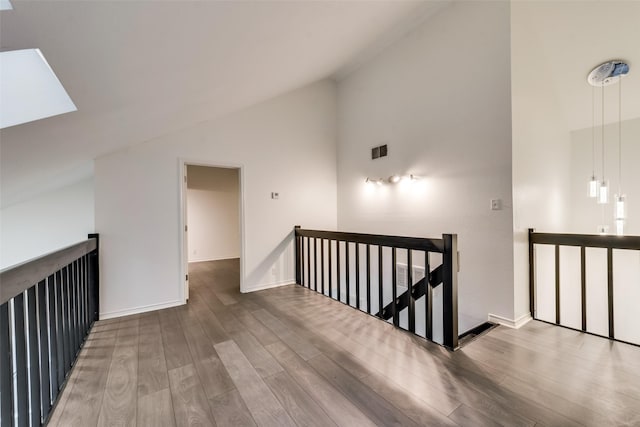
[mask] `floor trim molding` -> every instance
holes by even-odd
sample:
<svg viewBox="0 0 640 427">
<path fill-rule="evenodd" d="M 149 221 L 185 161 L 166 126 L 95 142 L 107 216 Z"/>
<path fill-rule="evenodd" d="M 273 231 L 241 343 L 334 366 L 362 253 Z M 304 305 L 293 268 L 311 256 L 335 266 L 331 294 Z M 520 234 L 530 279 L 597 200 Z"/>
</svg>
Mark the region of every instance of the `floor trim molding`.
<svg viewBox="0 0 640 427">
<path fill-rule="evenodd" d="M 136 314 L 139 314 L 151 311 L 163 309 L 182 305 L 185 303 L 179 300 L 167 302 L 164 303 L 154 304 L 138 307 L 122 310 L 100 313 L 99 318 L 100 320 L 104 320 Z"/>
<path fill-rule="evenodd" d="M 277 282 L 259 285 L 250 288 L 243 291 L 241 292 L 244 293 L 249 293 L 273 288 L 288 285 L 295 284 L 295 280 L 286 280 L 278 282 Z"/>
<path fill-rule="evenodd" d="M 511 319 L 497 315 L 489 313 L 488 317 L 488 321 L 502 325 L 514 329 L 518 329 L 526 324 L 533 319 L 530 313 L 526 313 L 522 315 L 516 319 Z"/>
</svg>

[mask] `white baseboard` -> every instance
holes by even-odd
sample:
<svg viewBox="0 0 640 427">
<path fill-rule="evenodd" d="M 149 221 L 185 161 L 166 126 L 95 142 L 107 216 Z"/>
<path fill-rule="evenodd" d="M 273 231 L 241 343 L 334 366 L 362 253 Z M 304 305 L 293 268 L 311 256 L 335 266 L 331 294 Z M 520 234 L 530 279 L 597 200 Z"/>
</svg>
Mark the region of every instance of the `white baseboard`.
<svg viewBox="0 0 640 427">
<path fill-rule="evenodd" d="M 528 323 L 532 318 L 530 313 L 526 313 L 514 320 L 497 315 L 491 314 L 488 315 L 488 321 L 502 325 L 514 329 L 518 329 Z"/>
<path fill-rule="evenodd" d="M 203 262 L 218 261 L 227 260 L 238 259 L 240 258 L 239 254 L 238 256 L 219 257 L 213 258 L 209 258 L 197 259 L 189 260 L 188 263 L 196 263 Z"/>
<path fill-rule="evenodd" d="M 143 313 L 156 310 L 174 307 L 185 304 L 182 300 L 177 300 L 164 303 L 155 304 L 137 307 L 129 309 L 113 311 L 109 312 L 104 312 L 99 315 L 100 320 L 105 320 L 114 318 Z"/>
<path fill-rule="evenodd" d="M 282 286 L 293 284 L 295 284 L 295 280 L 286 280 L 284 281 L 283 281 L 259 285 L 244 290 L 243 293 L 247 293 L 264 290 Z"/>
</svg>

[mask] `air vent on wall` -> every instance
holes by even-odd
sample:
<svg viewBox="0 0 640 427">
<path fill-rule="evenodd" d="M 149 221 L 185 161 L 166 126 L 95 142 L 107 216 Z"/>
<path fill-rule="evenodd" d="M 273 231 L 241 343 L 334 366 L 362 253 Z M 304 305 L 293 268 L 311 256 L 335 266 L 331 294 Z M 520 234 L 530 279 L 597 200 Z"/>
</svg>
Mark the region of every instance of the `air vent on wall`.
<svg viewBox="0 0 640 427">
<path fill-rule="evenodd" d="M 384 145 L 378 146 L 371 149 L 371 157 L 372 159 L 376 159 L 382 157 L 386 157 L 388 153 L 387 145 L 385 143 Z"/>
</svg>

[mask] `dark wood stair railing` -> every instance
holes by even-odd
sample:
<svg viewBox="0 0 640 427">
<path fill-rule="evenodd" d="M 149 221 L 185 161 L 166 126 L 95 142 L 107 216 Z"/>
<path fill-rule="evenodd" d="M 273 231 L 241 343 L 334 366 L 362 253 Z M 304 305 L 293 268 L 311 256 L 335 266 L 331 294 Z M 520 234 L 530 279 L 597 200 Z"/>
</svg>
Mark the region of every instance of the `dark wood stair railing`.
<svg viewBox="0 0 640 427">
<path fill-rule="evenodd" d="M 528 232 L 529 254 L 529 275 L 530 311 L 533 318 L 537 320 L 590 334 L 633 345 L 640 346 L 640 338 L 637 342 L 621 339 L 616 335 L 614 311 L 615 307 L 614 300 L 614 250 L 623 250 L 640 251 L 640 236 L 594 235 L 558 233 L 541 233 L 529 228 Z M 593 248 L 606 249 L 606 267 L 607 275 L 605 284 L 607 296 L 607 324 L 608 334 L 604 335 L 591 331 L 588 325 L 587 305 L 587 250 Z M 580 248 L 580 301 L 581 327 L 577 328 L 564 324 L 561 309 L 561 290 L 562 286 L 561 265 L 561 247 L 575 247 Z M 538 316 L 538 305 L 549 301 L 539 301 L 537 297 L 536 260 L 536 247 L 545 246 L 554 247 L 554 288 L 555 298 L 553 310 L 555 316 L 553 321 L 542 319 Z"/>
<path fill-rule="evenodd" d="M 99 309 L 99 234 L 90 234 L 87 240 L 27 262 L 0 271 L 0 426 L 33 426 L 46 425 L 87 336 L 98 317 Z"/>
<path fill-rule="evenodd" d="M 458 349 L 458 305 L 457 286 L 458 264 L 457 235 L 453 234 L 444 234 L 441 239 L 392 236 L 302 229 L 297 225 L 294 230 L 295 238 L 295 253 L 296 283 L 370 314 L 385 320 L 393 319 L 393 325 L 400 328 L 400 312 L 407 310 L 407 330 L 416 334 L 416 300 L 425 297 L 425 335 L 418 335 L 433 342 L 433 288 L 442 285 L 443 339 L 442 345 L 451 350 Z M 398 295 L 397 249 L 407 250 L 407 290 Z M 413 284 L 413 252 L 423 253 L 427 281 L 423 278 Z M 378 302 L 372 301 L 372 277 L 371 260 L 372 246 L 378 248 L 378 275 L 373 277 L 378 283 Z M 392 262 L 391 283 L 385 283 L 383 271 L 383 248 L 390 248 Z M 431 271 L 429 253 L 442 253 L 442 264 Z M 391 287 L 391 301 L 385 305 L 383 301 L 383 290 Z M 367 272 L 363 282 L 361 276 L 362 258 Z M 360 299 L 363 286 L 365 292 L 363 307 Z M 355 292 L 350 292 L 353 278 L 355 282 Z M 365 256 L 361 257 L 361 245 L 364 245 Z M 355 248 L 355 257 L 350 259 L 350 253 Z M 350 273 L 355 264 L 355 278 Z M 342 301 L 341 293 L 343 289 L 346 301 Z M 341 267 L 341 258 L 346 265 Z M 344 249 L 344 258 L 340 254 Z M 355 295 L 355 304 L 351 301 Z"/>
</svg>

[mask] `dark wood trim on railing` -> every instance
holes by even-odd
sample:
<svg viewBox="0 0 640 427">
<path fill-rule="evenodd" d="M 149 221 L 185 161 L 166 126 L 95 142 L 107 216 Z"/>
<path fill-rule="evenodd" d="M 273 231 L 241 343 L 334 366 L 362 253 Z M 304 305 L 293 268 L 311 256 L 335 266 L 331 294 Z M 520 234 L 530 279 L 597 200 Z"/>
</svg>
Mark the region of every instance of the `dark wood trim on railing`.
<svg viewBox="0 0 640 427">
<path fill-rule="evenodd" d="M 627 249 L 636 250 L 640 250 L 640 236 L 625 236 L 603 235 L 581 234 L 568 234 L 540 233 L 536 232 L 532 229 L 530 229 L 531 244 L 544 244 L 566 246 L 572 246 L 598 248 Z"/>
<path fill-rule="evenodd" d="M 17 265 L 6 268 L 0 271 L 0 304 L 3 304 L 12 298 L 23 292 L 35 284 L 64 267 L 73 261 L 97 248 L 97 239 L 93 238 L 89 238 L 88 240 L 78 243 Z"/>
<path fill-rule="evenodd" d="M 614 313 L 614 284 L 613 249 L 634 250 L 640 250 L 640 236 L 626 236 L 542 233 L 538 233 L 533 229 L 528 229 L 529 255 L 529 274 L 530 308 L 532 317 L 537 320 L 542 320 L 537 317 L 535 262 L 535 245 L 545 245 L 554 246 L 555 296 L 555 322 L 545 322 L 599 336 L 633 345 L 640 346 L 640 343 L 636 343 L 619 340 L 615 336 Z M 604 336 L 587 331 L 586 265 L 586 248 L 597 248 L 606 249 L 607 255 L 607 298 L 608 320 L 608 335 Z M 561 259 L 560 246 L 580 247 L 580 284 L 581 330 L 560 324 L 562 319 L 560 308 L 561 283 L 560 266 Z"/>
<path fill-rule="evenodd" d="M 435 239 L 300 229 L 300 226 L 294 226 L 295 248 L 296 283 L 326 295 L 325 290 L 325 268 L 328 269 L 328 296 L 356 309 L 365 310 L 369 314 L 385 320 L 393 319 L 393 326 L 400 327 L 400 312 L 406 309 L 408 317 L 407 330 L 415 334 L 416 318 L 415 301 L 425 295 L 425 339 L 433 340 L 433 331 L 432 288 L 443 284 L 443 345 L 452 350 L 458 349 L 458 305 L 457 298 L 458 252 L 456 235 L 446 234 L 440 239 Z M 397 249 L 407 250 L 407 290 L 398 296 Z M 377 304 L 371 299 L 371 275 L 376 273 L 371 271 L 371 246 L 378 246 L 377 257 L 378 299 Z M 424 253 L 425 269 L 425 277 L 413 284 L 413 251 L 420 251 Z M 391 248 L 391 263 L 394 267 L 390 273 L 391 283 L 383 284 L 384 268 L 383 247 Z M 443 263 L 432 271 L 430 269 L 429 252 L 442 253 Z M 335 266 L 336 278 L 336 296 L 333 295 L 332 277 L 334 272 L 332 250 L 334 240 L 336 248 Z M 365 255 L 366 277 L 363 285 L 361 275 L 362 262 L 361 245 L 365 245 Z M 392 301 L 383 307 L 383 292 L 386 287 Z M 328 244 L 328 268 L 325 264 L 324 248 L 325 239 Z M 341 268 L 341 243 L 344 242 L 344 257 L 345 267 Z M 351 297 L 351 285 L 355 286 L 355 303 Z M 355 262 L 355 274 L 351 274 L 351 260 Z M 317 256 L 318 238 L 320 242 L 321 257 Z M 354 259 L 350 260 L 352 245 L 355 250 Z M 366 292 L 363 303 L 361 301 L 361 292 Z M 320 277 L 321 282 L 318 283 L 318 268 L 321 272 Z M 309 249 L 312 244 L 314 248 L 313 255 Z M 342 290 L 346 293 L 342 299 Z"/>
<path fill-rule="evenodd" d="M 409 237 L 367 234 L 344 232 L 296 229 L 298 234 L 305 237 L 323 238 L 323 239 L 374 245 L 380 245 L 399 248 L 442 253 L 444 250 L 442 239 L 433 239 Z"/>
<path fill-rule="evenodd" d="M 99 236 L 91 233 L 88 240 L 0 272 L 0 294 L 2 298 L 0 305 L 0 425 L 46 425 L 70 374 L 85 340 L 98 317 L 99 307 Z"/>
</svg>

